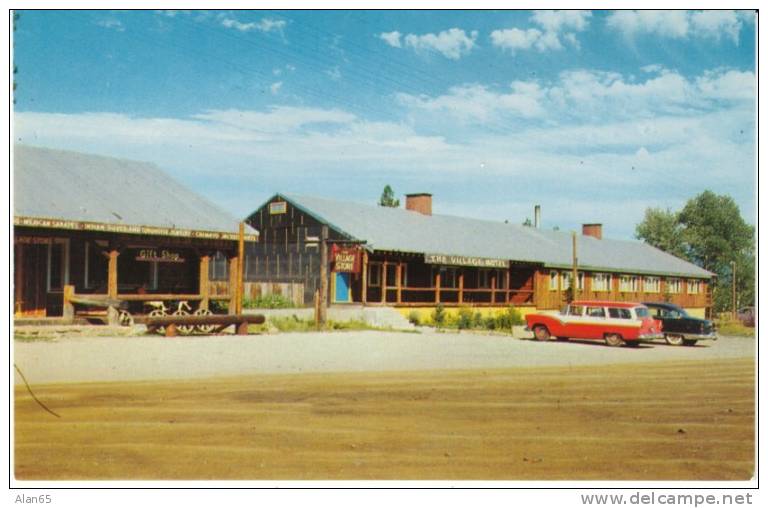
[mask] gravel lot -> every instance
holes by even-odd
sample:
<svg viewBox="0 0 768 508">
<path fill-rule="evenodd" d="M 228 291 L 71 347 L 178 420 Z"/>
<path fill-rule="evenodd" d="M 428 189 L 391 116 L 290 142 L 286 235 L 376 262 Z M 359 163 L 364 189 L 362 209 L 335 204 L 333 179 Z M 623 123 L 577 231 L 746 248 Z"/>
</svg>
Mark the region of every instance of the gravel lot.
<svg viewBox="0 0 768 508">
<path fill-rule="evenodd" d="M 169 338 L 148 336 L 132 337 L 88 337 L 62 338 L 55 341 L 15 341 L 14 361 L 32 384 L 70 382 L 183 379 L 281 373 L 332 372 L 370 372 L 553 366 L 564 366 L 667 362 L 706 359 L 749 358 L 755 356 L 755 338 L 725 337 L 693 347 L 674 347 L 663 344 L 643 345 L 638 348 L 612 348 L 596 343 L 542 343 L 503 336 L 468 333 L 409 333 L 365 331 L 359 332 L 311 333 L 240 336 L 212 336 Z M 16 373 L 16 384 L 21 381 Z"/>
</svg>

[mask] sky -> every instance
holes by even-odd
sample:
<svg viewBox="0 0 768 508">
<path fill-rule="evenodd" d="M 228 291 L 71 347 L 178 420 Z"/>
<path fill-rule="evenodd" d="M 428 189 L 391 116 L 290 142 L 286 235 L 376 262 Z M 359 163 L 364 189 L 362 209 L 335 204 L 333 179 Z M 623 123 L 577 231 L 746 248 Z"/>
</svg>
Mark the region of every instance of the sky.
<svg viewBox="0 0 768 508">
<path fill-rule="evenodd" d="M 533 216 L 534 204 L 542 205 L 542 228 L 579 231 L 582 223 L 603 223 L 605 237 L 631 239 L 647 207 L 681 209 L 687 200 L 707 189 L 734 197 L 746 221 L 756 224 L 756 89 L 754 12 L 744 11 L 143 11 L 19 11 L 12 42 L 16 85 L 13 124 L 15 142 L 153 162 L 180 181 L 238 217 L 245 217 L 277 192 L 317 196 L 375 204 L 388 183 L 400 197 L 411 192 L 432 192 L 434 213 L 520 223 Z"/>
</svg>

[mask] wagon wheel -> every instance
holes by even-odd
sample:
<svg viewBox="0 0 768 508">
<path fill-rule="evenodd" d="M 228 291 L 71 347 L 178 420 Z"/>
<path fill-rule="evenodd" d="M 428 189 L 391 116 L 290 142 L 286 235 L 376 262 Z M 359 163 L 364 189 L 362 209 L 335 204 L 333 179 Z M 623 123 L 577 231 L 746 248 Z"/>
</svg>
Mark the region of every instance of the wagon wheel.
<svg viewBox="0 0 768 508">
<path fill-rule="evenodd" d="M 533 328 L 535 338 L 539 341 L 550 341 L 551 337 L 550 333 L 546 326 L 538 325 Z"/>
<path fill-rule="evenodd" d="M 194 326 L 190 325 L 177 325 L 177 330 L 184 335 L 190 335 L 194 330 Z M 172 316 L 189 316 L 189 312 L 185 310 L 180 309 L 173 312 Z"/>
<path fill-rule="evenodd" d="M 162 309 L 155 309 L 149 312 L 148 317 L 152 318 L 153 317 L 163 317 L 167 316 L 167 312 Z M 164 335 L 165 331 L 165 326 L 159 325 L 155 325 L 149 330 L 156 332 L 161 335 Z"/>
<path fill-rule="evenodd" d="M 120 310 L 118 313 L 118 324 L 121 326 L 133 326 L 134 322 L 134 318 L 128 311 L 124 310 Z"/>
<path fill-rule="evenodd" d="M 665 339 L 667 343 L 671 345 L 678 346 L 683 345 L 684 340 L 683 336 L 675 334 L 665 334 Z"/>
<path fill-rule="evenodd" d="M 194 327 L 197 332 L 204 334 L 211 334 L 217 326 L 214 325 L 197 325 Z M 199 308 L 194 311 L 193 315 L 198 316 L 209 316 L 214 314 L 209 309 L 203 308 Z"/>
<path fill-rule="evenodd" d="M 612 347 L 616 347 L 620 346 L 624 344 L 624 342 L 619 334 L 610 333 L 605 335 L 605 341 L 607 345 Z"/>
</svg>

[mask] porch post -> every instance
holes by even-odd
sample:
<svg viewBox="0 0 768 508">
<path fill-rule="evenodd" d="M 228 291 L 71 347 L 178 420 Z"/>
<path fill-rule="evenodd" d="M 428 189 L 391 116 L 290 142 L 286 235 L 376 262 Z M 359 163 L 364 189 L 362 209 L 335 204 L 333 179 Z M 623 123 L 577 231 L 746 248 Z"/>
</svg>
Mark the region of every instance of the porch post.
<svg viewBox="0 0 768 508">
<path fill-rule="evenodd" d="M 491 303 L 494 304 L 496 303 L 496 279 L 497 271 L 493 269 L 491 277 Z"/>
<path fill-rule="evenodd" d="M 366 250 L 363 250 L 362 255 L 362 282 L 361 299 L 364 306 L 367 304 L 367 285 L 368 276 L 367 272 L 368 268 L 368 254 Z"/>
<path fill-rule="evenodd" d="M 209 305 L 210 288 L 209 275 L 210 257 L 208 254 L 200 256 L 199 273 L 199 292 L 201 297 L 200 308 L 208 309 Z"/>
<path fill-rule="evenodd" d="M 440 290 L 441 280 L 440 271 L 438 267 L 435 278 L 435 303 L 440 303 Z"/>
<path fill-rule="evenodd" d="M 396 266 L 396 274 L 397 282 L 396 280 L 397 292 L 396 303 L 399 304 L 401 303 L 402 287 L 401 281 L 402 279 L 401 274 L 402 276 L 402 263 L 398 262 Z"/>
<path fill-rule="evenodd" d="M 112 299 L 116 299 L 118 294 L 118 260 L 119 252 L 116 247 L 112 247 L 108 254 L 108 282 L 107 289 L 108 297 Z"/>
<path fill-rule="evenodd" d="M 505 283 L 506 281 L 505 290 L 505 304 L 507 304 L 511 303 L 511 273 L 510 275 L 511 268 L 506 269 L 505 278 Z"/>
<path fill-rule="evenodd" d="M 238 268 L 239 260 L 236 255 L 229 258 L 228 263 L 229 261 L 229 287 L 228 291 L 229 293 L 228 314 L 237 314 L 238 288 Z"/>
<path fill-rule="evenodd" d="M 461 268 L 459 268 L 459 281 L 458 279 L 459 286 L 458 299 L 459 305 L 463 303 L 464 278 L 464 270 Z"/>
<path fill-rule="evenodd" d="M 380 274 L 381 290 L 381 300 L 380 298 L 382 304 L 386 302 L 387 284 L 387 268 L 388 262 L 384 262 L 380 265 L 380 270 L 381 270 Z"/>
<path fill-rule="evenodd" d="M 74 321 L 74 306 L 71 300 L 75 293 L 75 286 L 67 284 L 63 288 L 63 308 L 62 317 L 70 322 Z"/>
</svg>

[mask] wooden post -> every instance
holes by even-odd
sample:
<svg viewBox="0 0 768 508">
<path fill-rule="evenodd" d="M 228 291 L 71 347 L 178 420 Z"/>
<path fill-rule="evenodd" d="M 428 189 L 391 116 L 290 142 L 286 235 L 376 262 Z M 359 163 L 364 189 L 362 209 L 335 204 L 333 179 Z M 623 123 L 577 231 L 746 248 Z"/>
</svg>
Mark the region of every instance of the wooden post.
<svg viewBox="0 0 768 508">
<path fill-rule="evenodd" d="M 71 300 L 75 293 L 75 285 L 64 285 L 63 290 L 63 318 L 70 322 L 74 321 L 74 306 Z"/>
<path fill-rule="evenodd" d="M 368 275 L 368 254 L 366 250 L 363 250 L 362 255 L 362 283 L 361 296 L 362 304 L 365 306 L 367 302 L 367 297 Z"/>
<path fill-rule="evenodd" d="M 572 231 L 572 274 L 571 289 L 572 299 L 574 300 L 578 299 L 578 267 L 577 248 L 577 244 L 576 233 Z"/>
<path fill-rule="evenodd" d="M 735 261 L 731 261 L 732 271 L 732 319 L 735 321 L 737 318 L 737 293 L 736 288 L 737 290 L 736 283 L 736 265 Z"/>
<path fill-rule="evenodd" d="M 328 290 L 328 249 L 327 245 L 328 233 L 328 226 L 323 225 L 321 229 L 320 248 L 321 259 L 320 262 L 320 290 L 319 313 L 318 312 L 320 325 L 326 324 L 327 314 Z"/>
<path fill-rule="evenodd" d="M 495 304 L 496 302 L 496 278 L 497 272 L 495 269 L 492 273 L 491 280 L 491 304 Z"/>
<path fill-rule="evenodd" d="M 320 326 L 320 291 L 321 290 L 317 289 L 314 294 L 313 303 L 314 309 L 314 313 L 315 325 L 318 329 Z"/>
<path fill-rule="evenodd" d="M 396 266 L 396 277 L 397 279 L 396 284 L 397 290 L 396 303 L 399 304 L 401 303 L 402 285 L 402 263 L 398 262 Z"/>
<path fill-rule="evenodd" d="M 511 280 L 510 269 L 508 268 L 505 273 L 505 292 L 504 290 L 505 298 L 505 302 L 503 303 L 507 304 L 510 303 L 511 299 Z"/>
<path fill-rule="evenodd" d="M 458 299 L 459 304 L 463 303 L 463 299 L 464 279 L 464 273 L 463 269 L 459 268 L 459 278 L 458 282 L 459 286 Z"/>
<path fill-rule="evenodd" d="M 236 314 L 241 314 L 243 305 L 244 275 L 245 256 L 244 247 L 244 233 L 245 223 L 241 221 L 239 225 L 238 242 L 238 253 L 237 276 L 237 299 Z"/>
<path fill-rule="evenodd" d="M 210 261 L 210 255 L 203 255 L 200 257 L 199 270 L 199 291 L 201 298 L 200 305 L 199 307 L 203 309 L 208 309 L 209 305 L 210 289 L 209 273 Z"/>
<path fill-rule="evenodd" d="M 239 261 L 237 256 L 229 257 L 229 293 L 228 314 L 237 314 L 238 284 L 237 280 L 238 276 L 238 265 Z"/>
<path fill-rule="evenodd" d="M 114 247 L 109 251 L 108 266 L 108 291 L 107 291 L 109 298 L 116 299 L 118 294 L 118 261 L 119 251 Z"/>
<path fill-rule="evenodd" d="M 379 265 L 380 269 L 380 276 L 381 294 L 380 301 L 382 304 L 386 302 L 387 284 L 387 263 L 385 262 Z"/>
<path fill-rule="evenodd" d="M 435 303 L 440 303 L 440 291 L 441 279 L 440 270 L 438 269 L 436 273 L 435 280 Z"/>
</svg>

